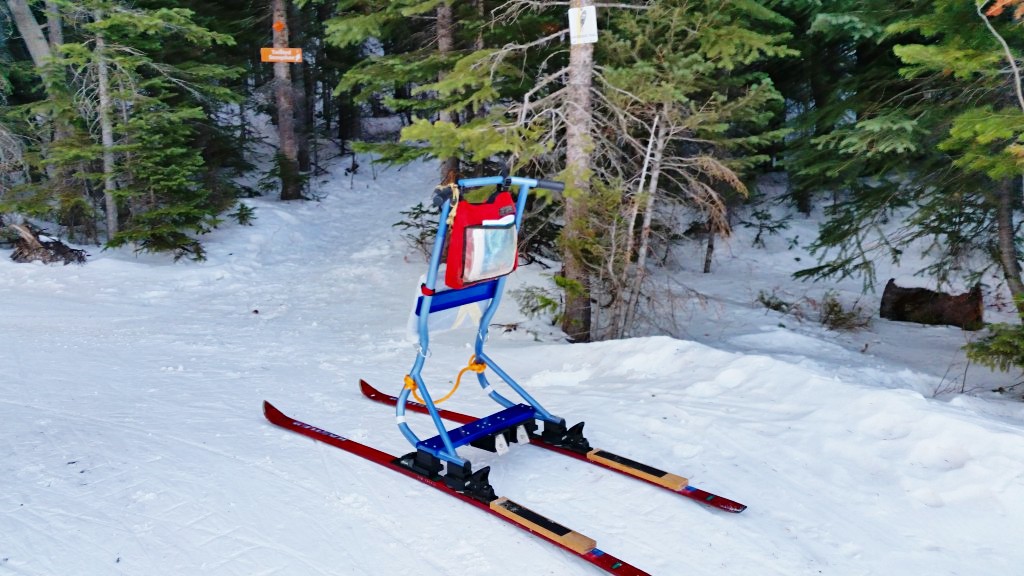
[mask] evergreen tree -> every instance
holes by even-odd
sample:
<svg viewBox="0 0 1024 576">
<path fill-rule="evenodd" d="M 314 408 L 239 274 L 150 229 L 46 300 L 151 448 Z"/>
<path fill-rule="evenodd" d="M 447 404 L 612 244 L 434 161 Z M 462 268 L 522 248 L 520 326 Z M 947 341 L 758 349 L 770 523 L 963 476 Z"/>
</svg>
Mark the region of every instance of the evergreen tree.
<svg viewBox="0 0 1024 576">
<path fill-rule="evenodd" d="M 684 2 L 662 1 L 637 14 L 618 13 L 600 47 L 602 94 L 601 123 L 614 123 L 622 128 L 598 140 L 595 150 L 597 180 L 616 184 L 607 214 L 597 225 L 600 232 L 589 239 L 594 274 L 602 279 L 601 299 L 608 311 L 601 330 L 620 338 L 631 331 L 647 273 L 647 258 L 653 249 L 652 232 L 659 206 L 669 202 L 681 203 L 701 216 L 710 235 L 728 235 L 727 198 L 746 193 L 743 174 L 768 158 L 762 152 L 784 133 L 765 127 L 782 100 L 766 74 L 758 70 L 765 60 L 794 54 L 786 45 L 787 35 L 765 33 L 760 30 L 785 24 L 783 17 L 755 2 Z"/>
<path fill-rule="evenodd" d="M 890 49 L 876 47 L 883 30 L 859 0 L 792 0 L 778 3 L 778 12 L 790 22 L 786 26 L 770 23 L 770 30 L 792 35 L 787 44 L 798 52 L 798 56 L 768 61 L 764 69 L 785 98 L 785 107 L 773 122 L 777 126 L 787 125 L 793 132 L 787 139 L 785 146 L 775 150 L 775 159 L 783 164 L 789 175 L 789 197 L 800 212 L 808 214 L 813 210 L 815 197 L 830 189 L 843 188 L 856 183 L 855 169 L 848 168 L 836 175 L 832 151 L 819 145 L 819 139 L 848 123 L 851 110 L 857 108 L 862 100 L 870 100 L 872 94 L 892 86 L 897 62 Z M 867 70 L 876 71 L 869 76 Z"/>
<path fill-rule="evenodd" d="M 9 188 L 14 183 L 13 175 L 20 170 L 23 162 L 22 147 L 17 137 L 5 123 L 4 119 L 0 116 L 0 188 Z M 8 39 L 13 35 L 13 24 L 4 7 L 0 5 L 0 109 L 7 105 L 7 98 L 13 90 L 9 77 L 14 58 L 9 49 L 7 43 Z"/>
<path fill-rule="evenodd" d="M 67 31 L 65 42 L 51 58 L 50 96 L 31 108 L 53 110 L 51 117 L 67 118 L 72 132 L 55 144 L 47 159 L 48 164 L 74 168 L 77 182 L 86 190 L 105 190 L 108 246 L 132 243 L 143 250 L 167 250 L 201 259 L 201 247 L 193 234 L 206 231 L 233 199 L 213 192 L 204 177 L 201 151 L 192 145 L 200 126 L 212 117 L 216 108 L 234 97 L 220 82 L 238 73 L 223 66 L 183 60 L 172 63 L 156 59 L 166 44 L 188 43 L 196 49 L 232 42 L 230 37 L 210 32 L 191 21 L 192 12 L 167 5 L 171 2 L 150 2 L 151 8 L 132 8 L 115 1 L 91 0 L 87 2 L 58 2 L 66 19 L 77 25 Z M 2 199 L 4 209 L 73 223 L 78 218 L 90 219 L 93 207 L 87 194 L 66 194 L 54 182 L 43 180 L 20 187 Z M 70 80 L 60 88 L 65 73 Z"/>
<path fill-rule="evenodd" d="M 998 73 L 1001 50 L 969 2 L 870 2 L 862 3 L 863 10 L 829 20 L 840 23 L 846 35 L 857 34 L 856 64 L 839 87 L 843 95 L 818 114 L 835 119 L 817 134 L 793 147 L 786 163 L 797 182 L 809 182 L 834 194 L 834 203 L 825 209 L 828 219 L 811 249 L 828 257 L 818 265 L 797 274 L 805 278 L 862 275 L 866 288 L 874 286 L 874 261 L 885 256 L 897 262 L 909 244 L 921 238 L 934 238 L 936 263 L 923 271 L 944 283 L 959 269 L 970 265 L 969 256 L 992 246 L 996 204 L 979 192 L 995 188 L 989 177 L 951 157 L 950 129 L 959 114 L 989 106 L 1011 93 Z M 882 232 L 896 210 L 910 211 L 895 233 Z M 981 271 L 968 268 L 965 275 Z"/>
</svg>

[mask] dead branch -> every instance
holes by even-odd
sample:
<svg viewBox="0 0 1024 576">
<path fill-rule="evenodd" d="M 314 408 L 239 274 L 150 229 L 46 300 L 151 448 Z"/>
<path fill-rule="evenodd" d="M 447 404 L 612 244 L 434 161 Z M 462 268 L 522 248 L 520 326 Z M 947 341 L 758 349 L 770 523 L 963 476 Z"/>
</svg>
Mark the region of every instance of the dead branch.
<svg viewBox="0 0 1024 576">
<path fill-rule="evenodd" d="M 71 263 L 84 264 L 88 255 L 84 250 L 71 248 L 59 240 L 49 240 L 41 237 L 41 230 L 27 223 L 22 224 L 10 224 L 9 227 L 16 231 L 20 238 L 14 242 L 14 250 L 10 257 L 14 262 L 24 263 L 38 261 L 46 263 L 62 262 L 66 265 Z"/>
</svg>

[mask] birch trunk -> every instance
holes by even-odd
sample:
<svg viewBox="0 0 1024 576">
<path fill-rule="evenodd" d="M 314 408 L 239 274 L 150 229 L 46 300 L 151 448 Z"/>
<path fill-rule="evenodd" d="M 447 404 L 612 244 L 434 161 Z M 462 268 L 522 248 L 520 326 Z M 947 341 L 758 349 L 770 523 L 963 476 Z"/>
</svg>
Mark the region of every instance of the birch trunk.
<svg viewBox="0 0 1024 576">
<path fill-rule="evenodd" d="M 294 96 L 291 79 L 290 63 L 278 62 L 274 64 L 274 79 L 280 153 L 279 158 L 279 168 L 282 185 L 280 200 L 296 200 L 302 198 L 301 182 L 299 176 L 298 151 L 294 115 Z M 289 38 L 287 23 L 287 0 L 272 0 L 272 21 L 284 24 L 280 29 L 274 28 L 273 35 L 273 48 L 288 48 Z"/>
<path fill-rule="evenodd" d="M 113 124 L 112 116 L 113 101 L 110 93 L 109 74 L 109 67 L 106 52 L 106 42 L 103 33 L 99 31 L 95 39 L 95 46 L 94 57 L 96 62 L 98 75 L 99 115 L 101 132 L 102 158 L 104 181 L 104 199 L 106 214 L 107 237 L 108 241 L 119 231 L 118 206 L 115 195 L 116 185 L 114 172 L 115 166 Z M 95 10 L 94 15 L 95 22 L 103 19 L 103 10 Z"/>
<path fill-rule="evenodd" d="M 566 194 L 564 210 L 565 225 L 562 232 L 563 275 L 569 283 L 565 296 L 565 308 L 562 320 L 562 329 L 573 341 L 586 342 L 591 340 L 591 285 L 588 269 L 577 249 L 585 237 L 585 231 L 588 227 L 587 201 L 591 190 L 589 179 L 591 175 L 592 129 L 592 107 L 591 96 L 593 64 L 593 44 L 577 44 L 570 47 L 569 68 L 566 107 L 566 169 L 570 180 L 571 192 Z M 594 5 L 593 0 L 579 0 L 573 2 L 573 6 L 583 8 Z"/>
</svg>

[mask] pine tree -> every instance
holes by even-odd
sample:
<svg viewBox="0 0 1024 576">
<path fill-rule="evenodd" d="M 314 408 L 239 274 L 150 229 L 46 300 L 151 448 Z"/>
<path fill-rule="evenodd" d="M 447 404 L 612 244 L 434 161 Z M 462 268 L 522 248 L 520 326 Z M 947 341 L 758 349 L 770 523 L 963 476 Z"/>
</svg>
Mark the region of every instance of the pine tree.
<svg viewBox="0 0 1024 576">
<path fill-rule="evenodd" d="M 851 109 L 856 109 L 862 100 L 870 100 L 872 93 L 890 88 L 894 82 L 885 75 L 895 78 L 896 59 L 891 54 L 891 47 L 877 49 L 878 39 L 882 34 L 882 25 L 872 19 L 872 14 L 861 11 L 863 3 L 858 0 L 795 0 L 778 4 L 777 12 L 791 22 L 787 25 L 774 25 L 772 29 L 792 36 L 787 44 L 799 53 L 797 57 L 769 60 L 764 68 L 785 98 L 785 107 L 773 122 L 778 128 L 786 124 L 793 132 L 785 144 L 774 151 L 775 157 L 787 169 L 789 180 L 789 197 L 800 212 L 810 215 L 816 198 L 831 189 L 851 185 L 843 178 L 857 170 L 849 168 L 836 175 L 832 151 L 819 145 L 820 139 L 848 122 Z M 888 59 L 880 57 L 888 53 Z"/>
<path fill-rule="evenodd" d="M 18 173 L 23 165 L 23 149 L 19 139 L 16 135 L 6 124 L 2 116 L 0 116 L 0 189 L 8 189 L 13 185 L 14 175 Z M 5 11 L 0 6 L 0 109 L 7 105 L 7 98 L 13 90 L 9 76 L 14 59 L 7 45 L 7 41 L 13 34 L 13 24 Z"/>
<path fill-rule="evenodd" d="M 857 84 L 845 90 L 850 96 L 836 108 L 846 118 L 812 143 L 820 150 L 833 156 L 804 164 L 804 171 L 831 181 L 838 198 L 813 248 L 833 254 L 828 260 L 800 275 L 817 278 L 855 274 L 864 275 L 866 288 L 874 283 L 874 261 L 884 254 L 897 263 L 909 244 L 920 239 L 931 239 L 929 255 L 935 262 L 921 271 L 943 284 L 956 275 L 971 284 L 992 266 L 998 267 L 1020 312 L 1024 306 L 1015 212 L 1019 207 L 1024 105 L 1019 60 L 1024 44 L 1024 32 L 1014 19 L 1023 14 L 1020 0 L 961 2 L 942 0 L 934 2 L 867 2 L 857 18 L 885 32 L 872 35 L 871 65 L 856 71 Z M 1023 326 L 995 325 L 990 335 L 966 347 L 969 358 L 994 368 L 1022 367 L 1018 351 L 1024 339 Z M 908 216 L 895 232 L 884 233 L 880 224 L 889 224 L 897 209 Z"/>
<path fill-rule="evenodd" d="M 66 33 L 65 43 L 51 57 L 47 98 L 31 107 L 52 111 L 44 116 L 33 116 L 29 108 L 22 117 L 66 118 L 69 132 L 63 140 L 55 142 L 47 158 L 47 164 L 72 168 L 80 190 L 103 189 L 108 200 L 101 210 L 107 215 L 108 246 L 132 243 L 143 250 L 170 250 L 181 256 L 202 257 L 201 247 L 193 234 L 206 231 L 233 199 L 215 195 L 204 179 L 201 151 L 192 145 L 199 126 L 212 116 L 215 102 L 229 102 L 234 96 L 219 83 L 238 73 L 222 66 L 181 60 L 173 64 L 156 59 L 167 45 L 189 44 L 196 48 L 232 42 L 230 37 L 210 32 L 191 21 L 191 12 L 152 1 L 150 9 L 132 8 L 114 1 L 94 0 L 59 4 L 66 18 L 77 25 Z M 70 223 L 91 217 L 92 204 L 82 192 L 66 194 L 67 186 L 44 180 L 21 186 L 1 200 L 3 208 Z"/>
<path fill-rule="evenodd" d="M 941 256 L 925 272 L 943 283 L 987 242 L 985 229 L 994 222 L 994 205 L 973 191 L 993 188 L 985 175 L 952 164 L 948 149 L 939 148 L 958 113 L 992 101 L 994 83 L 982 88 L 983 79 L 970 68 L 992 65 L 999 57 L 998 45 L 987 33 L 972 4 L 952 2 L 922 3 L 873 1 L 860 4 L 863 10 L 816 19 L 817 27 L 850 42 L 855 59 L 836 88 L 839 98 L 833 98 L 826 108 L 807 115 L 815 120 L 827 118 L 802 139 L 793 141 L 785 162 L 797 186 L 810 186 L 833 194 L 833 203 L 824 210 L 828 217 L 811 249 L 827 257 L 816 266 L 797 273 L 802 278 L 861 276 L 867 290 L 875 284 L 875 262 L 882 257 L 898 262 L 907 246 L 919 238 L 933 238 Z M 912 214 L 895 233 L 884 233 L 882 225 L 889 222 L 898 209 Z"/>
<path fill-rule="evenodd" d="M 659 205 L 679 202 L 701 216 L 711 236 L 729 234 L 727 204 L 729 197 L 744 194 L 743 174 L 766 159 L 762 151 L 782 136 L 783 132 L 768 130 L 767 121 L 782 101 L 768 77 L 757 69 L 766 59 L 790 56 L 785 35 L 762 33 L 760 29 L 785 22 L 780 15 L 755 3 L 703 3 L 662 1 L 637 14 L 622 12 L 615 18 L 598 50 L 602 63 L 600 124 L 621 127 L 596 141 L 595 179 L 615 184 L 603 218 L 594 223 L 599 233 L 592 236 L 588 252 L 600 258 L 591 261 L 594 273 L 602 282 L 600 297 L 607 318 L 599 323 L 598 332 L 620 338 L 632 330 L 648 270 L 648 257 L 654 249 L 654 228 Z"/>
</svg>

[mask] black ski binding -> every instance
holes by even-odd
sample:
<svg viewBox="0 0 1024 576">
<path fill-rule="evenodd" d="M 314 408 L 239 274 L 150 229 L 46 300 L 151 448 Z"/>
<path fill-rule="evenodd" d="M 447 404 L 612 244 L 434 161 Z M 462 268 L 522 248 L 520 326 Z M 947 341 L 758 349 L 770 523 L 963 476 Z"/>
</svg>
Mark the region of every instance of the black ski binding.
<svg viewBox="0 0 1024 576">
<path fill-rule="evenodd" d="M 567 429 L 564 420 L 560 420 L 560 422 L 556 423 L 545 421 L 543 431 L 539 437 L 547 443 L 578 453 L 585 454 L 591 451 L 591 447 L 588 440 L 583 435 L 584 422 L 578 423 Z"/>
</svg>

